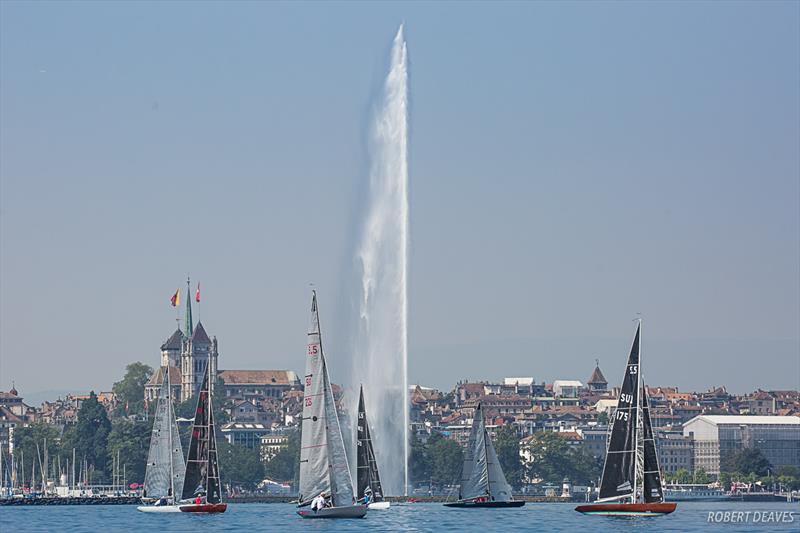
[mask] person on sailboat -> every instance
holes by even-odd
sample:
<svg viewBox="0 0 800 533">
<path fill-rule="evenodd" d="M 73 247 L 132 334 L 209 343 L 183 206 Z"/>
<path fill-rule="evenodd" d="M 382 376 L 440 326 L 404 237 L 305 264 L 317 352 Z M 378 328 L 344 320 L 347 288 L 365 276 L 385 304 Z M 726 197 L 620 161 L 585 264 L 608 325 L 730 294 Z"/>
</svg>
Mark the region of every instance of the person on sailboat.
<svg viewBox="0 0 800 533">
<path fill-rule="evenodd" d="M 326 500 L 322 492 L 312 500 L 311 509 L 316 512 L 322 508 L 326 507 Z"/>
<path fill-rule="evenodd" d="M 373 496 L 372 492 L 370 487 L 366 487 L 364 491 L 364 495 L 361 503 L 364 505 L 367 505 L 372 502 Z"/>
</svg>

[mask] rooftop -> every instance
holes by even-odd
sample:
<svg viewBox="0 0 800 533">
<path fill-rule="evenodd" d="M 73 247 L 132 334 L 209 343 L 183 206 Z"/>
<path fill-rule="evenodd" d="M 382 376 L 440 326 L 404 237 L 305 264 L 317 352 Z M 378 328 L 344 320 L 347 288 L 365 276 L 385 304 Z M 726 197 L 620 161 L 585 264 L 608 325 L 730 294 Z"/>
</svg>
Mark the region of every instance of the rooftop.
<svg viewBox="0 0 800 533">
<path fill-rule="evenodd" d="M 777 424 L 784 425 L 800 425 L 800 416 L 768 416 L 734 415 L 700 415 L 688 421 L 685 425 L 688 425 L 695 421 L 704 421 L 719 425 L 725 424 L 744 425 L 753 425 L 757 424 L 764 425 L 768 424 L 773 425 Z"/>
</svg>

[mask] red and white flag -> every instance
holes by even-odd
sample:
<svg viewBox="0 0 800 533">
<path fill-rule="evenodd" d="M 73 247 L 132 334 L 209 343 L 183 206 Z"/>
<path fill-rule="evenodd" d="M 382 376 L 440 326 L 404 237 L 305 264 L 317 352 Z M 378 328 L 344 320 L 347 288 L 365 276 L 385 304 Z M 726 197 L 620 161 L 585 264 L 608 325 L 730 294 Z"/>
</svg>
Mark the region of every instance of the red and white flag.
<svg viewBox="0 0 800 533">
<path fill-rule="evenodd" d="M 200 301 L 200 285 L 198 281 L 196 292 L 196 294 L 195 298 L 197 303 L 201 302 Z"/>
</svg>

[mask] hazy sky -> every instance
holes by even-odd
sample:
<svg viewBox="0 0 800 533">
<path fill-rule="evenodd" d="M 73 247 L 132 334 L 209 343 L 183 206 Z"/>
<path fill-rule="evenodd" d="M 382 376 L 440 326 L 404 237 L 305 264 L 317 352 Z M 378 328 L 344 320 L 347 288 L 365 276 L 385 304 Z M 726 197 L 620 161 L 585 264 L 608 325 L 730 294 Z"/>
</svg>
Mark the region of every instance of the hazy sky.
<svg viewBox="0 0 800 533">
<path fill-rule="evenodd" d="M 596 356 L 612 384 L 620 379 L 637 311 L 644 315 L 643 364 L 648 382 L 696 389 L 725 384 L 733 391 L 800 386 L 800 3 L 408 3 L 17 3 L 0 3 L 0 391 L 15 381 L 20 391 L 108 389 L 132 360 L 158 365 L 160 344 L 176 327 L 169 297 L 189 274 L 202 283 L 202 308 L 194 313 L 220 342 L 220 368 L 303 368 L 311 281 L 319 288 L 323 330 L 334 379 L 342 377 L 341 283 L 348 276 L 367 159 L 365 146 L 371 107 L 387 67 L 389 47 L 399 24 L 404 21 L 411 65 L 411 152 L 410 381 L 449 389 L 459 378 L 534 376 L 537 380 L 588 379 Z"/>
</svg>

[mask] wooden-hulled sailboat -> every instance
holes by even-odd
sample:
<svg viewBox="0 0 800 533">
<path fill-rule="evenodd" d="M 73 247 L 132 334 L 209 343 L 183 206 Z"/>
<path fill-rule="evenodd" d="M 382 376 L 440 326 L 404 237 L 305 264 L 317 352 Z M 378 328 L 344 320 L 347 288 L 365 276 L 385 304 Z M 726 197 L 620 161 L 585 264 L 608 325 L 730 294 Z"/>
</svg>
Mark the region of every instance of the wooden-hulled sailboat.
<svg viewBox="0 0 800 533">
<path fill-rule="evenodd" d="M 493 444 L 485 426 L 481 405 L 478 404 L 473 417 L 473 422 L 463 464 L 458 501 L 445 503 L 446 507 L 478 508 L 520 507 L 524 505 L 524 501 L 513 499 L 512 490 L 505 477 L 500 464 Z"/>
<path fill-rule="evenodd" d="M 156 502 L 151 505 L 144 505 L 136 508 L 143 512 L 180 512 L 176 495 L 180 496 L 184 484 L 185 468 L 184 458 L 174 412 L 174 407 L 169 379 L 169 368 L 163 368 L 163 380 L 159 392 L 148 457 L 142 498 L 143 502 Z"/>
<path fill-rule="evenodd" d="M 638 324 L 626 367 L 611 428 L 598 499 L 594 504 L 577 506 L 576 511 L 586 514 L 601 515 L 641 515 L 645 516 L 669 514 L 676 509 L 676 504 L 665 502 L 657 455 L 656 445 L 649 414 L 649 402 L 641 377 L 641 356 L 640 347 L 641 319 Z"/>
<path fill-rule="evenodd" d="M 226 511 L 228 505 L 221 502 L 221 488 L 219 472 L 214 421 L 210 387 L 211 361 L 207 360 L 202 384 L 198 394 L 196 411 L 192 429 L 185 476 L 182 493 L 182 500 L 186 502 L 179 506 L 181 512 L 206 513 L 222 513 Z"/>
<path fill-rule="evenodd" d="M 386 509 L 390 508 L 390 502 L 384 499 L 377 463 L 374 452 L 369 425 L 366 414 L 363 390 L 363 386 L 360 390 L 358 410 L 357 439 L 357 493 L 358 501 L 362 502 L 366 500 L 369 509 Z"/>
<path fill-rule="evenodd" d="M 326 363 L 322 348 L 316 292 L 314 290 L 312 300 L 311 321 L 308 333 L 301 443 L 299 483 L 298 514 L 304 518 L 363 518 L 367 512 L 367 506 L 355 504 L 353 485 Z M 324 498 L 324 506 L 318 505 Z"/>
</svg>

